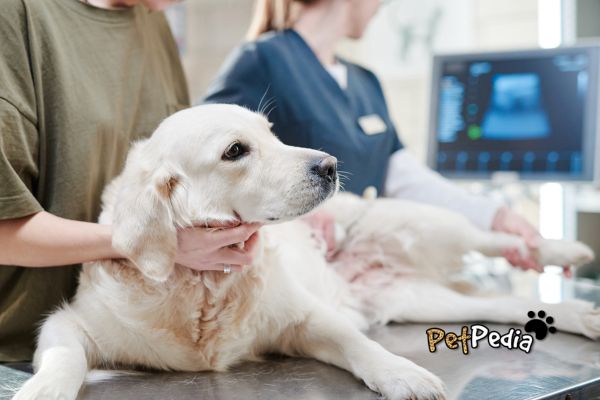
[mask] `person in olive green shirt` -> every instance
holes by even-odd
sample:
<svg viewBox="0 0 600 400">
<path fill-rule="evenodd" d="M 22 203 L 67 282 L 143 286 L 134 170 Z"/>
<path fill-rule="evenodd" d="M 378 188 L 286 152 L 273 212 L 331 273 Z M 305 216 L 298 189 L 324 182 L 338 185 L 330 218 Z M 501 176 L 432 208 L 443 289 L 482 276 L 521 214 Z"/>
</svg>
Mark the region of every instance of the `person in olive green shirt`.
<svg viewBox="0 0 600 400">
<path fill-rule="evenodd" d="M 36 329 L 45 315 L 74 294 L 80 263 L 99 259 L 120 257 L 111 246 L 111 227 L 93 223 L 100 212 L 102 188 L 122 169 L 131 142 L 150 135 L 162 119 L 189 104 L 187 89 L 175 44 L 163 14 L 159 11 L 174 0 L 1 0 L 0 5 L 0 362 L 30 360 L 34 349 Z M 198 270 L 223 269 L 223 265 L 233 265 L 234 270 L 251 262 L 258 225 L 244 225 L 212 233 L 204 228 L 188 228 L 179 232 L 178 263 Z M 250 241 L 245 251 L 225 247 L 241 241 Z"/>
</svg>

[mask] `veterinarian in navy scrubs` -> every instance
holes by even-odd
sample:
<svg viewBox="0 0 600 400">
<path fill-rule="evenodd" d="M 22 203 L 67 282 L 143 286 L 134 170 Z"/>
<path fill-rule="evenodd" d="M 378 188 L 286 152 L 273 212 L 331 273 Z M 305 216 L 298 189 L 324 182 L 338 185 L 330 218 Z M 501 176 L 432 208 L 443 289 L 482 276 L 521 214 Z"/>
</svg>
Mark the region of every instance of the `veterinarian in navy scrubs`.
<svg viewBox="0 0 600 400">
<path fill-rule="evenodd" d="M 227 61 L 208 91 L 205 101 L 240 104 L 251 109 L 265 112 L 273 123 L 273 131 L 286 144 L 323 150 L 337 157 L 340 162 L 339 169 L 347 174 L 342 180 L 345 190 L 360 194 L 368 187 L 375 187 L 380 194 L 427 203 L 451 209 L 464 215 L 478 227 L 509 232 L 523 236 L 532 246 L 539 234 L 525 219 L 490 199 L 470 194 L 419 163 L 404 150 L 390 117 L 380 83 L 371 71 L 335 56 L 335 47 L 342 38 L 360 39 L 379 5 L 379 0 L 258 0 L 248 36 L 250 40 L 237 48 Z M 512 264 L 526 268 L 542 269 L 531 259 L 521 259 L 516 251 L 505 254 Z"/>
</svg>

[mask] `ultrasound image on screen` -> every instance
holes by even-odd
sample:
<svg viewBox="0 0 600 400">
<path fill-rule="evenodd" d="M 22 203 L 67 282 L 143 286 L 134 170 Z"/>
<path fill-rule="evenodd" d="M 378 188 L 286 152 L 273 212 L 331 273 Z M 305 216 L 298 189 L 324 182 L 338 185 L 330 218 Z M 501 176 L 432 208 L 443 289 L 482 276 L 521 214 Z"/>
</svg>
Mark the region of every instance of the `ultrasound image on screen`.
<svg viewBox="0 0 600 400">
<path fill-rule="evenodd" d="M 481 129 L 483 139 L 498 140 L 524 140 L 544 138 L 549 137 L 550 129 L 548 114 L 541 103 L 541 96 L 540 77 L 532 72 L 525 74 L 499 74 L 493 77 L 492 92 L 492 99 L 488 108 L 483 117 Z"/>
<path fill-rule="evenodd" d="M 588 94 L 589 62 L 587 52 L 572 52 L 568 54 L 509 59 L 460 61 L 447 61 L 443 64 L 439 90 L 437 125 L 437 169 L 442 172 L 474 172 L 489 173 L 499 171 L 513 171 L 525 174 L 545 172 L 549 173 L 580 174 L 582 170 L 583 139 L 585 106 Z"/>
</svg>

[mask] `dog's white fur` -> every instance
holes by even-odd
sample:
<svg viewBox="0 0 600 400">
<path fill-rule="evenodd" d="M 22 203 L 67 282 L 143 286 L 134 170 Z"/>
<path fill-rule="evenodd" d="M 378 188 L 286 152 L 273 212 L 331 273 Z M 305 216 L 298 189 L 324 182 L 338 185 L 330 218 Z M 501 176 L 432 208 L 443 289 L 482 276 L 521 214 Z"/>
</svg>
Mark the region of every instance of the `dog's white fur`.
<svg viewBox="0 0 600 400">
<path fill-rule="evenodd" d="M 205 105 L 180 112 L 165 120 L 150 139 L 134 145 L 122 174 L 106 189 L 100 223 L 114 225 L 114 246 L 129 257 L 125 260 L 105 260 L 84 265 L 76 298 L 51 315 L 42 326 L 34 362 L 36 373 L 23 387 L 14 399 L 75 399 L 89 368 L 140 366 L 164 370 L 185 371 L 223 370 L 244 360 L 257 360 L 265 352 L 308 356 L 347 370 L 389 399 L 443 398 L 445 385 L 435 376 L 407 359 L 391 353 L 359 331 L 373 324 L 393 321 L 430 322 L 452 322 L 478 320 L 525 324 L 527 311 L 542 308 L 540 303 L 514 298 L 476 298 L 462 295 L 443 286 L 449 270 L 460 267 L 463 253 L 474 249 L 492 257 L 511 247 L 526 253 L 527 249 L 520 237 L 481 231 L 460 216 L 441 209 L 389 199 L 367 201 L 351 195 L 337 195 L 322 206 L 345 230 L 344 246 L 329 265 L 308 224 L 293 218 L 312 209 L 333 191 L 311 175 L 311 166 L 327 154 L 283 145 L 272 135 L 266 118 L 236 106 Z M 231 220 L 238 217 L 247 222 L 287 221 L 261 228 L 260 250 L 253 265 L 239 273 L 195 272 L 173 263 L 177 243 L 176 228 L 210 220 Z M 587 302 L 572 302 L 542 307 L 554 316 L 557 329 L 596 338 L 600 337 L 600 312 Z M 579 243 L 540 241 L 539 260 L 549 264 L 579 264 L 594 257 L 590 250 Z M 248 147 L 250 153 L 236 161 L 221 160 L 224 150 L 236 140 Z"/>
</svg>

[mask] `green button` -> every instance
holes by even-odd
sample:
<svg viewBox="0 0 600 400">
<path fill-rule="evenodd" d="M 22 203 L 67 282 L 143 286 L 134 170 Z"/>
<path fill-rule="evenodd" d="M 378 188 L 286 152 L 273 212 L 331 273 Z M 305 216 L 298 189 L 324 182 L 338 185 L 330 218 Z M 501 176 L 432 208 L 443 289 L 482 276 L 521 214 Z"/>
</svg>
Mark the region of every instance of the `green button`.
<svg viewBox="0 0 600 400">
<path fill-rule="evenodd" d="M 475 140 L 479 139 L 481 136 L 481 128 L 477 125 L 471 125 L 470 127 L 469 125 L 468 131 L 467 133 L 470 139 Z"/>
</svg>

